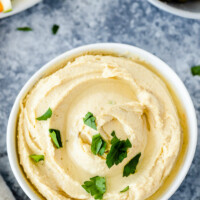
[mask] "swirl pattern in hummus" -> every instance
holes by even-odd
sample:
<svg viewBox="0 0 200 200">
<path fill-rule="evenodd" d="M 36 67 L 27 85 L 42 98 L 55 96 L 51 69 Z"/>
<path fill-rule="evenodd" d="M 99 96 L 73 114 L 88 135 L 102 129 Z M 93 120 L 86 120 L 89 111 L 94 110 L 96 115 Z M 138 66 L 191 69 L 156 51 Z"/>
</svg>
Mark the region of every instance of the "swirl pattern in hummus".
<svg viewBox="0 0 200 200">
<path fill-rule="evenodd" d="M 107 189 L 103 199 L 110 200 L 143 200 L 155 193 L 169 174 L 175 162 L 179 152 L 181 137 L 181 129 L 175 105 L 169 92 L 163 81 L 155 74 L 143 66 L 127 58 L 121 57 L 97 55 L 84 55 L 76 58 L 73 62 L 69 62 L 65 67 L 46 77 L 41 79 L 22 102 L 18 127 L 18 151 L 21 164 L 29 180 L 46 199 L 54 200 L 77 199 L 94 199 L 81 186 L 83 182 L 95 176 L 102 176 L 106 178 L 106 185 Z M 112 137 L 110 133 L 115 130 L 117 137 L 124 140 L 129 139 L 132 145 L 128 152 L 128 156 L 119 165 L 115 165 L 109 169 L 106 164 L 105 155 L 101 156 L 94 155 L 91 151 L 92 135 L 100 133 L 105 140 L 109 144 Z M 124 165 L 141 151 L 141 157 L 136 173 L 127 177 L 122 177 Z M 61 133 L 63 148 L 55 149 L 48 132 L 49 128 L 58 129 Z M 97 127 L 97 131 L 87 126 L 83 123 L 83 118 L 88 111 L 92 112 L 96 118 Z M 41 116 L 50 106 L 53 112 L 51 118 L 46 121 L 37 121 L 36 117 Z M 45 160 L 39 163 L 35 163 L 29 159 L 29 154 L 41 154 L 45 156 Z M 126 192 L 121 194 L 120 191 L 128 185 L 130 189 Z"/>
</svg>

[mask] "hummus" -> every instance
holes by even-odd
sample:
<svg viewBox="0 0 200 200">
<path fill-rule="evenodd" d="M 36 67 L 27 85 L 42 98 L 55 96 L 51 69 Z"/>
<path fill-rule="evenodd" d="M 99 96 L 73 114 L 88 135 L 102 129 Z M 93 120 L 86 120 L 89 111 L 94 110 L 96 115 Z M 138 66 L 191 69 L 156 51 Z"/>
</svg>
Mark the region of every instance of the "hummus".
<svg viewBox="0 0 200 200">
<path fill-rule="evenodd" d="M 56 200 L 73 199 L 94 199 L 91 195 L 85 191 L 81 185 L 92 177 L 97 176 L 105 177 L 106 181 L 106 192 L 102 199 L 113 200 L 144 200 L 156 192 L 160 187 L 172 169 L 178 156 L 181 142 L 181 128 L 176 108 L 171 96 L 164 82 L 154 73 L 141 64 L 139 64 L 133 60 L 123 57 L 117 57 L 109 55 L 83 55 L 68 63 L 64 68 L 60 69 L 48 76 L 41 79 L 23 100 L 21 104 L 18 127 L 18 151 L 21 164 L 26 175 L 29 180 L 46 199 Z M 127 157 L 120 163 L 109 168 L 106 164 L 106 153 L 102 156 L 94 155 L 91 151 L 92 136 L 100 132 L 110 149 L 111 133 L 114 129 L 117 137 L 123 140 L 129 139 L 132 145 L 127 152 Z M 136 173 L 132 174 L 127 177 L 123 177 L 123 170 L 125 165 L 141 151 L 141 156 L 137 168 Z M 49 128 L 60 130 L 63 147 L 59 149 L 55 148 L 49 135 Z M 83 123 L 83 117 L 90 111 L 96 118 L 97 131 L 91 128 Z M 52 117 L 45 121 L 39 121 L 35 118 L 44 114 L 49 107 L 52 109 Z M 45 160 L 35 164 L 28 156 L 32 154 L 45 155 Z M 119 192 L 129 185 L 129 190 L 123 193 Z"/>
</svg>

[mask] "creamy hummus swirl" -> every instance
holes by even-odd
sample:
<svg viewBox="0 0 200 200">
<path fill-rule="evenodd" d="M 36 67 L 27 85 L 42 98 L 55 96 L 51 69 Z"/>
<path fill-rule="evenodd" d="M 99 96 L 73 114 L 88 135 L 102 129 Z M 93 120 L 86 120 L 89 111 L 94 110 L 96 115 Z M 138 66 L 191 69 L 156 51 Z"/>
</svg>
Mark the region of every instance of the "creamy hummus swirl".
<svg viewBox="0 0 200 200">
<path fill-rule="evenodd" d="M 106 178 L 106 192 L 103 199 L 110 200 L 143 200 L 147 198 L 157 191 L 165 179 L 169 174 L 174 165 L 180 149 L 181 131 L 178 115 L 172 98 L 164 82 L 154 73 L 140 64 L 124 57 L 120 57 L 100 55 L 87 55 L 77 57 L 73 62 L 69 62 L 65 67 L 40 80 L 24 99 L 21 105 L 18 128 L 18 150 L 20 161 L 25 173 L 29 180 L 46 199 L 54 200 L 71 199 L 93 199 L 93 197 L 84 190 L 81 185 L 92 177 L 97 176 L 102 176 Z M 99 133 L 109 145 L 112 138 L 111 133 L 114 129 L 117 137 L 124 140 L 129 139 L 132 145 L 128 150 L 128 156 L 119 164 L 114 166 L 109 169 L 106 164 L 106 155 L 100 156 L 94 155 L 91 151 L 92 136 Z M 136 173 L 127 177 L 123 177 L 123 170 L 125 165 L 140 151 L 142 156 L 141 156 Z M 60 130 L 63 148 L 56 149 L 52 142 L 48 130 L 51 128 Z M 97 131 L 87 126 L 83 122 L 83 118 L 88 111 L 92 112 L 96 118 Z M 53 113 L 51 118 L 45 121 L 37 121 L 36 118 L 44 113 L 50 107 Z M 45 160 L 35 164 L 28 156 L 32 154 L 41 154 L 45 156 Z M 122 193 L 119 192 L 127 186 L 129 186 L 129 191 Z"/>
</svg>

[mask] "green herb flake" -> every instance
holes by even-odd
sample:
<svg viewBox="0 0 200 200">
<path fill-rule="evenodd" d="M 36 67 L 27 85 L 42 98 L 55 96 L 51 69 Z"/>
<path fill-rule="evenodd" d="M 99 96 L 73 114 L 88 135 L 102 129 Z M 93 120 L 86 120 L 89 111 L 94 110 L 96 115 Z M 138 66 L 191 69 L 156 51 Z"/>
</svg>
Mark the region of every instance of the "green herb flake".
<svg viewBox="0 0 200 200">
<path fill-rule="evenodd" d="M 123 178 L 124 176 L 127 177 L 131 174 L 134 174 L 136 172 L 136 168 L 139 162 L 140 156 L 141 158 L 141 153 L 139 153 L 134 157 L 125 165 L 123 173 Z"/>
<path fill-rule="evenodd" d="M 29 27 L 19 27 L 15 30 L 27 32 L 29 31 L 32 31 L 33 29 Z"/>
<path fill-rule="evenodd" d="M 47 108 L 49 109 L 41 116 L 35 119 L 40 120 L 46 120 L 52 116 L 52 112 L 51 108 Z"/>
<path fill-rule="evenodd" d="M 106 191 L 106 181 L 104 177 L 94 176 L 96 177 L 90 178 L 90 181 L 85 181 L 83 185 L 82 186 L 84 189 L 94 197 L 94 199 L 102 199 L 104 194 Z"/>
<path fill-rule="evenodd" d="M 96 123 L 96 116 L 95 118 L 91 112 L 88 112 L 83 119 L 84 124 L 85 124 L 90 127 L 94 129 L 95 130 L 97 130 Z"/>
<path fill-rule="evenodd" d="M 109 168 L 110 168 L 115 164 L 117 165 L 123 161 L 127 156 L 127 149 L 132 147 L 132 145 L 129 140 L 128 138 L 125 142 L 125 140 L 119 140 L 116 136 L 115 132 L 114 130 L 111 134 L 113 137 L 111 141 L 111 148 L 106 158 L 106 163 Z"/>
<path fill-rule="evenodd" d="M 50 135 L 51 138 L 57 148 L 61 148 L 62 147 L 62 143 L 61 138 L 60 131 L 55 129 L 49 129 Z"/>
<path fill-rule="evenodd" d="M 129 186 L 125 187 L 122 191 L 121 189 L 120 193 L 123 193 L 129 190 Z"/>
<path fill-rule="evenodd" d="M 200 76 L 200 65 L 196 66 L 191 67 L 191 72 L 193 76 L 198 75 Z"/>
<path fill-rule="evenodd" d="M 44 160 L 44 155 L 39 155 L 33 154 L 29 156 L 33 161 L 37 163 L 38 162 L 42 160 Z"/>
<path fill-rule="evenodd" d="M 93 136 L 92 139 L 91 150 L 93 154 L 97 155 L 97 154 L 101 156 L 104 154 L 107 144 L 106 143 L 102 138 L 100 134 L 97 134 Z"/>
<path fill-rule="evenodd" d="M 56 35 L 57 31 L 58 33 L 59 28 L 60 27 L 56 24 L 55 23 L 52 27 L 52 34 Z"/>
</svg>

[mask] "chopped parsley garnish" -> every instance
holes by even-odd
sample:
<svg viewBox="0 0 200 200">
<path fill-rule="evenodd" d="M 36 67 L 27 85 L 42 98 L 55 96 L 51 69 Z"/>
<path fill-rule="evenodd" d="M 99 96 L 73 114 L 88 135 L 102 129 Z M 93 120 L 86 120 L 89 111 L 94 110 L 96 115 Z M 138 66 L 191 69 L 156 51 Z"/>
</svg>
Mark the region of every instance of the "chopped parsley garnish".
<svg viewBox="0 0 200 200">
<path fill-rule="evenodd" d="M 106 191 L 106 181 L 104 177 L 94 176 L 96 177 L 90 178 L 90 181 L 85 181 L 83 185 L 81 186 L 96 199 L 102 199 L 104 194 Z"/>
<path fill-rule="evenodd" d="M 37 163 L 38 162 L 42 160 L 44 160 L 44 155 L 39 155 L 33 154 L 29 156 L 33 161 Z"/>
<path fill-rule="evenodd" d="M 61 148 L 62 147 L 62 143 L 61 138 L 60 131 L 55 129 L 49 129 L 50 135 L 51 138 L 57 148 Z"/>
<path fill-rule="evenodd" d="M 35 119 L 40 120 L 46 120 L 52 116 L 52 112 L 51 108 L 47 108 L 49 109 L 41 116 Z"/>
<path fill-rule="evenodd" d="M 126 187 L 122 190 L 119 192 L 121 193 L 125 192 L 129 190 L 129 186 Z"/>
<path fill-rule="evenodd" d="M 94 129 L 95 130 L 97 130 L 96 123 L 96 116 L 95 118 L 91 112 L 88 112 L 83 119 L 84 124 L 85 124 L 90 127 Z"/>
<path fill-rule="evenodd" d="M 196 66 L 191 67 L 191 72 L 193 76 L 198 75 L 200 76 L 200 65 Z"/>
<path fill-rule="evenodd" d="M 97 154 L 101 156 L 104 154 L 107 144 L 106 143 L 102 138 L 100 134 L 97 134 L 93 136 L 92 139 L 91 150 L 93 154 L 97 155 Z"/>
<path fill-rule="evenodd" d="M 15 30 L 27 32 L 29 31 L 32 31 L 33 29 L 29 27 L 19 27 Z"/>
<path fill-rule="evenodd" d="M 132 147 L 132 145 L 129 140 L 128 138 L 125 142 L 125 140 L 121 140 L 116 137 L 115 131 L 114 130 L 111 134 L 113 137 L 111 141 L 111 148 L 106 158 L 106 163 L 109 168 L 110 168 L 115 164 L 117 165 L 123 161 L 127 156 L 127 149 Z"/>
<path fill-rule="evenodd" d="M 54 34 L 54 35 L 58 32 L 59 28 L 60 27 L 56 24 L 55 23 L 52 27 L 52 34 Z"/>
<path fill-rule="evenodd" d="M 125 165 L 123 173 L 123 178 L 124 176 L 127 177 L 131 174 L 134 174 L 136 172 L 136 168 L 139 162 L 139 161 L 141 154 L 142 153 L 139 153 L 134 157 Z"/>
</svg>

